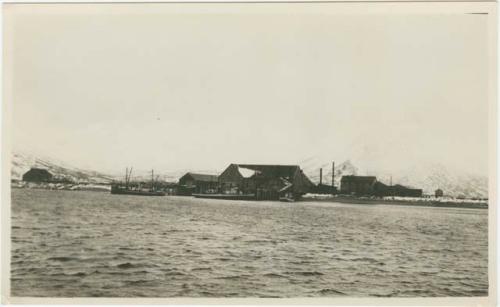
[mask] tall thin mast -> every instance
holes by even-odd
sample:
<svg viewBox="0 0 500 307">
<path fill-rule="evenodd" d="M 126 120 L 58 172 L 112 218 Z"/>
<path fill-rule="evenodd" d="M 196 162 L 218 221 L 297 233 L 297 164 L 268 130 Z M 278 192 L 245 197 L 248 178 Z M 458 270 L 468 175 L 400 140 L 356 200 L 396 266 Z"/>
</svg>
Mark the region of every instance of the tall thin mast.
<svg viewBox="0 0 500 307">
<path fill-rule="evenodd" d="M 127 188 L 128 184 L 128 167 L 126 168 L 125 181 L 125 185 Z"/>
<path fill-rule="evenodd" d="M 132 170 L 133 169 L 131 166 L 128 177 L 128 180 L 127 187 L 129 183 L 130 183 Z"/>
</svg>

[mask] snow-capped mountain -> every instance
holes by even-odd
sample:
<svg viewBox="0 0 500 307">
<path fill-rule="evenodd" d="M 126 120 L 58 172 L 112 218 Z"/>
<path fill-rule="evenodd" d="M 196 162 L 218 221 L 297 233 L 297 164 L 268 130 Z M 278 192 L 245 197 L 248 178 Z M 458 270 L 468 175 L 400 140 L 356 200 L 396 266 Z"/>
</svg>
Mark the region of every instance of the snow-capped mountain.
<svg viewBox="0 0 500 307">
<path fill-rule="evenodd" d="M 111 176 L 94 171 L 81 169 L 70 166 L 65 163 L 48 157 L 44 157 L 31 153 L 18 151 L 12 153 L 11 168 L 11 178 L 19 180 L 22 179 L 23 174 L 33 167 L 46 169 L 58 179 L 68 179 L 73 182 L 84 183 L 110 183 L 114 178 Z"/>
<path fill-rule="evenodd" d="M 442 189 L 446 195 L 455 197 L 478 198 L 488 198 L 488 177 L 472 174 L 436 163 L 422 163 L 417 166 L 412 166 L 398 174 L 393 174 L 393 180 L 398 183 L 405 185 L 421 188 L 428 194 L 433 194 L 436 189 Z"/>
</svg>

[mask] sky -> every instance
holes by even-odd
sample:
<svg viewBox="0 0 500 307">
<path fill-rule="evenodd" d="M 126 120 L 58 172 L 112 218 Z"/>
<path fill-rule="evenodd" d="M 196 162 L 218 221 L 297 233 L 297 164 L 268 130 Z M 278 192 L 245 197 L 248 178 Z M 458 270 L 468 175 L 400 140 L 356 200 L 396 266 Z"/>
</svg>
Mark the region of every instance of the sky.
<svg viewBox="0 0 500 307">
<path fill-rule="evenodd" d="M 222 170 L 230 163 L 266 163 L 295 164 L 312 157 L 338 161 L 356 157 L 373 168 L 386 169 L 402 167 L 410 162 L 431 161 L 465 169 L 474 173 L 488 174 L 488 60 L 487 15 L 445 14 L 329 14 L 326 10 L 308 14 L 238 12 L 234 14 L 213 9 L 208 15 L 189 9 L 175 11 L 164 5 L 156 5 L 154 10 L 115 10 L 106 4 L 86 9 L 75 5 L 63 11 L 50 5 L 28 6 L 7 11 L 6 23 L 11 33 L 9 54 L 13 69 L 5 75 L 12 80 L 12 141 L 14 149 L 28 148 L 75 165 L 105 172 L 118 172 L 129 166 L 160 171 L 197 170 Z"/>
</svg>

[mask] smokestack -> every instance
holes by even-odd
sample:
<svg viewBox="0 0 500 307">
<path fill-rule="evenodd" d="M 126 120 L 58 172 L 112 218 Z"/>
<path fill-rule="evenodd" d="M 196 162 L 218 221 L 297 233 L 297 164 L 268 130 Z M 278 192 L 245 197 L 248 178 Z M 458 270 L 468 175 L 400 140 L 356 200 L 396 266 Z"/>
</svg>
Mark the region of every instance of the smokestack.
<svg viewBox="0 0 500 307">
<path fill-rule="evenodd" d="M 335 163 L 333 160 L 332 165 L 332 188 L 335 187 L 334 178 L 335 180 Z"/>
<path fill-rule="evenodd" d="M 319 185 L 322 185 L 322 168 L 320 168 L 320 176 Z"/>
</svg>

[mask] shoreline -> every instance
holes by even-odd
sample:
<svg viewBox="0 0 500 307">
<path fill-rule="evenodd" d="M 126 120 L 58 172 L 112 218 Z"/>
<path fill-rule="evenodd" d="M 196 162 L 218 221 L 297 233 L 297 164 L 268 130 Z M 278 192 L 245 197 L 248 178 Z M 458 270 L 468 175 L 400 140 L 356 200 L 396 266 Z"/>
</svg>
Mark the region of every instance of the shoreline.
<svg viewBox="0 0 500 307">
<path fill-rule="evenodd" d="M 296 202 L 315 202 L 336 203 L 360 205 L 393 205 L 406 206 L 425 207 L 448 208 L 486 209 L 489 207 L 487 202 L 471 201 L 463 200 L 465 201 L 447 201 L 411 199 L 392 199 L 370 198 L 343 196 L 330 196 L 323 195 L 319 196 L 304 196 Z M 23 186 L 15 185 L 11 185 L 11 188 L 16 189 L 42 190 L 61 191 L 105 192 L 109 193 L 111 188 L 106 185 L 96 184 L 28 184 Z M 167 195 L 165 196 L 177 196 L 198 198 L 195 196 Z M 230 200 L 240 200 L 235 198 Z M 214 197 L 213 199 L 220 199 Z"/>
<path fill-rule="evenodd" d="M 391 205 L 408 206 L 427 207 L 450 208 L 457 208 L 480 209 L 488 209 L 488 202 L 463 202 L 426 200 L 418 200 L 378 199 L 373 199 L 353 197 L 338 197 L 333 196 L 329 197 L 322 198 L 306 197 L 299 200 L 302 202 L 313 201 L 335 203 L 351 204 L 366 205 L 374 204 L 375 205 Z"/>
</svg>

